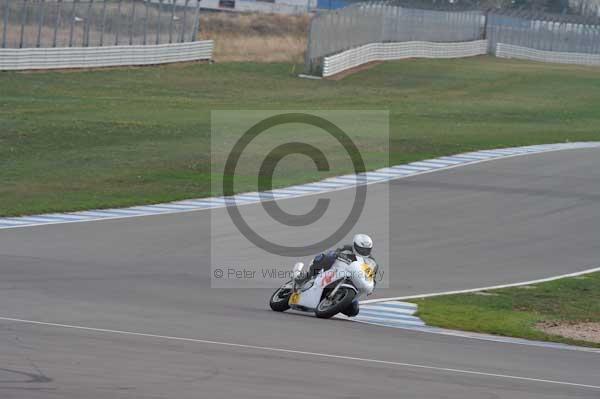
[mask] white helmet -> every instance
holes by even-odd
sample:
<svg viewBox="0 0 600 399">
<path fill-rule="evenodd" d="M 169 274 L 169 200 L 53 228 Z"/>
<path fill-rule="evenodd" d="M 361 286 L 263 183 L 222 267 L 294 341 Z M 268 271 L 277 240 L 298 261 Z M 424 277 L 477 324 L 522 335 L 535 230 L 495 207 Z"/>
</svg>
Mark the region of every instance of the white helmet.
<svg viewBox="0 0 600 399">
<path fill-rule="evenodd" d="M 369 256 L 373 247 L 373 241 L 368 235 L 364 234 L 356 234 L 353 239 L 353 246 L 356 253 L 362 256 Z"/>
</svg>

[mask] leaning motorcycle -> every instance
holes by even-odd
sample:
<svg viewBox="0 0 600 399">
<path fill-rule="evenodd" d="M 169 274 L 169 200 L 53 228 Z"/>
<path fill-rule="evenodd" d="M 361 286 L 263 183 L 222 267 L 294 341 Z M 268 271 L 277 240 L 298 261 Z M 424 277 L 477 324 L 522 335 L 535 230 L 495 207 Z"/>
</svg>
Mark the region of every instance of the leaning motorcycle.
<svg viewBox="0 0 600 399">
<path fill-rule="evenodd" d="M 374 282 L 377 266 L 372 259 L 356 255 L 355 262 L 339 257 L 328 270 L 322 270 L 315 276 L 311 276 L 308 281 L 299 279 L 303 272 L 304 264 L 300 262 L 295 265 L 292 271 L 292 279 L 274 292 L 270 299 L 270 306 L 272 310 L 282 312 L 291 309 L 306 312 L 313 312 L 319 318 L 330 318 L 339 313 L 343 312 L 351 306 L 353 301 L 362 299 L 373 292 L 375 284 Z"/>
</svg>

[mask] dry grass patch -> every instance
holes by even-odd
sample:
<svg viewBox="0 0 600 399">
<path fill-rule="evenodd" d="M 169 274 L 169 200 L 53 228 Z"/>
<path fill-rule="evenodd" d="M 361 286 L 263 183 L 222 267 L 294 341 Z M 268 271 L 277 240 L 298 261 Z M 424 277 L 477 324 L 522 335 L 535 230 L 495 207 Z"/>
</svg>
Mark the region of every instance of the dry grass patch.
<svg viewBox="0 0 600 399">
<path fill-rule="evenodd" d="M 242 36 L 223 34 L 211 36 L 215 41 L 214 59 L 218 62 L 231 61 L 273 62 L 281 62 L 302 63 L 304 52 L 306 48 L 306 40 L 298 37 L 289 35 L 283 36 Z"/>
<path fill-rule="evenodd" d="M 536 328 L 550 335 L 555 335 L 576 340 L 600 343 L 600 322 L 584 322 L 576 323 L 570 322 L 553 321 L 549 322 L 544 322 L 536 324 Z"/>
<path fill-rule="evenodd" d="M 268 14 L 239 14 L 215 13 L 202 15 L 200 38 L 215 40 L 215 48 L 214 57 L 216 61 L 290 62 L 295 63 L 302 63 L 306 46 L 307 29 L 310 18 L 306 16 L 292 16 Z"/>
</svg>

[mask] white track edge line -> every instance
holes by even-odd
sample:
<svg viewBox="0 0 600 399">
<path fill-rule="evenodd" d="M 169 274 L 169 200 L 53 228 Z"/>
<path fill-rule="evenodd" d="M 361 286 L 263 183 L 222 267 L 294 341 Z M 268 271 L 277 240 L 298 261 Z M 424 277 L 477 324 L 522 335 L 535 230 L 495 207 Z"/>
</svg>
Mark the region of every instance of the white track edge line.
<svg viewBox="0 0 600 399">
<path fill-rule="evenodd" d="M 301 355 L 353 361 L 378 364 L 382 364 L 403 367 L 470 375 L 534 382 L 593 389 L 600 390 L 600 386 L 563 381 L 544 379 L 503 374 L 482 372 L 478 371 L 417 364 L 374 359 L 332 354 L 263 346 L 199 339 L 160 335 L 126 331 L 80 326 L 5 317 L 0 317 L 0 320 L 30 324 L 72 329 L 81 330 L 92 332 L 109 333 L 160 339 L 209 344 L 239 348 Z"/>
<path fill-rule="evenodd" d="M 571 277 L 575 277 L 600 271 L 600 267 L 593 268 L 571 273 L 543 278 L 534 280 L 484 287 L 469 289 L 449 291 L 433 293 L 419 294 L 406 296 L 379 298 L 362 301 L 359 304 L 369 304 L 390 301 L 399 301 L 411 299 L 418 299 L 439 296 L 478 292 L 483 291 L 515 287 L 533 284 L 548 282 Z"/>
<path fill-rule="evenodd" d="M 600 349 L 592 347 L 579 346 L 559 343 L 548 341 L 536 341 L 523 338 L 519 338 L 481 333 L 474 333 L 465 331 L 445 329 L 426 325 L 419 326 L 417 325 L 413 326 L 406 324 L 398 324 L 391 327 L 389 323 L 356 319 L 345 318 L 340 320 L 378 326 L 387 328 L 391 328 L 423 333 L 442 335 L 452 337 L 499 343 L 504 344 L 519 345 L 545 349 L 566 350 L 593 354 L 597 355 L 600 354 Z"/>
<path fill-rule="evenodd" d="M 599 148 L 600 142 L 574 142 L 572 143 L 557 143 L 547 144 L 555 147 L 544 148 L 530 152 L 519 153 L 510 155 L 503 155 L 496 157 L 473 160 L 472 162 L 465 162 L 460 164 L 420 171 L 416 171 L 408 175 L 399 175 L 383 180 L 378 180 L 361 182 L 361 185 L 379 184 L 388 182 L 441 171 L 488 162 L 518 157 L 548 153 L 569 150 Z M 225 208 L 228 204 L 218 204 L 217 206 L 193 209 L 165 211 L 158 213 L 147 213 L 136 215 L 122 215 L 99 218 L 95 218 L 80 220 L 39 223 L 1 227 L 0 230 L 4 230 L 61 224 L 83 223 L 87 222 L 157 216 L 193 212 L 216 209 Z M 308 192 L 288 197 L 269 199 L 263 201 L 277 201 L 300 198 L 356 188 L 358 185 L 350 185 L 317 192 Z M 94 209 L 78 211 L 78 212 L 97 211 L 111 212 L 110 208 L 106 209 Z M 237 203 L 236 206 L 253 205 L 259 202 Z M 137 206 L 156 206 L 171 204 L 169 203 L 160 203 L 162 204 L 144 205 Z M 568 144 L 581 144 L 568 147 L 561 147 Z M 197 200 L 203 200 L 200 198 L 193 198 L 186 201 Z M 128 208 L 113 208 L 119 210 L 127 210 Z M 513 147 L 516 148 L 526 148 L 535 146 Z M 33 216 L 42 216 L 40 215 L 28 215 L 22 217 Z M 395 165 L 401 167 L 409 164 Z M 457 154 L 454 156 L 459 156 L 462 154 Z M 135 208 L 135 205 L 129 208 Z M 71 214 L 66 211 L 65 214 Z"/>
</svg>

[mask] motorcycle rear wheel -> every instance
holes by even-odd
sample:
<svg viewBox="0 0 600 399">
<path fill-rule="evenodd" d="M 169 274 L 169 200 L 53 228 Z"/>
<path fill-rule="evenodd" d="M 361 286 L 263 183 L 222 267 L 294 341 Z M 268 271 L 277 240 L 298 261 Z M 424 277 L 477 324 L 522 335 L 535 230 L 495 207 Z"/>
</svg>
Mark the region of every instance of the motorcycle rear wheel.
<svg viewBox="0 0 600 399">
<path fill-rule="evenodd" d="M 315 309 L 315 313 L 316 317 L 328 319 L 341 312 L 349 306 L 350 306 L 356 295 L 355 291 L 347 287 L 340 287 L 332 300 L 326 297 L 321 300 Z"/>
<path fill-rule="evenodd" d="M 292 293 L 292 290 L 289 282 L 275 291 L 271 297 L 269 303 L 270 306 L 273 311 L 282 312 L 290 309 L 289 303 L 289 299 Z"/>
</svg>

